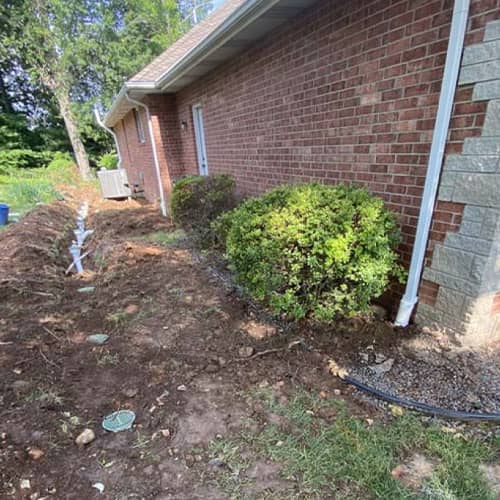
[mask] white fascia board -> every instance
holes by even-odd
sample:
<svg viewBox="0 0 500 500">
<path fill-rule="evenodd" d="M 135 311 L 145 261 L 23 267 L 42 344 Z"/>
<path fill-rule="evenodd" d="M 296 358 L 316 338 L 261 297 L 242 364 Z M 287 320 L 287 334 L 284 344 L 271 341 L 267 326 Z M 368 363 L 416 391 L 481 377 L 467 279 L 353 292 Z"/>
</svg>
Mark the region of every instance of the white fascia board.
<svg viewBox="0 0 500 500">
<path fill-rule="evenodd" d="M 168 85 L 173 83 L 206 57 L 233 37 L 252 22 L 257 19 L 281 0 L 249 0 L 241 6 L 222 24 L 199 44 L 190 51 L 171 68 L 167 71 L 155 81 L 155 86 L 163 91 L 167 90 Z"/>
</svg>

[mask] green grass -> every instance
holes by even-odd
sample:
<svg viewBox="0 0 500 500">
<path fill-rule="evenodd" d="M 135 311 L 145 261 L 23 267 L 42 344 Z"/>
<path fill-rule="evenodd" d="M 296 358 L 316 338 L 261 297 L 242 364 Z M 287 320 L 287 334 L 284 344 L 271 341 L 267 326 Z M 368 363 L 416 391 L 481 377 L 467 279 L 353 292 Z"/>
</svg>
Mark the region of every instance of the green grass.
<svg viewBox="0 0 500 500">
<path fill-rule="evenodd" d="M 10 211 L 22 214 L 34 207 L 38 203 L 48 203 L 55 200 L 64 198 L 55 185 L 73 185 L 78 183 L 78 177 L 75 167 L 71 164 L 55 168 L 11 169 L 4 170 L 0 175 L 0 203 L 7 203 L 10 207 Z"/>
<path fill-rule="evenodd" d="M 238 461 L 239 451 L 251 449 L 257 456 L 283 464 L 283 478 L 293 480 L 301 488 L 296 498 L 389 499 L 462 499 L 493 500 L 495 496 L 488 486 L 478 467 L 483 463 L 488 463 L 498 459 L 498 440 L 484 443 L 472 438 L 468 439 L 445 432 L 435 425 L 427 425 L 415 416 L 408 414 L 389 423 L 368 425 L 364 420 L 351 417 L 344 406 L 337 402 L 326 402 L 306 394 L 299 394 L 286 405 L 277 404 L 269 397 L 266 403 L 270 410 L 287 419 L 290 425 L 285 429 L 269 424 L 261 433 L 243 436 L 235 440 L 215 443 L 213 451 L 229 463 L 233 462 L 237 468 L 243 466 Z M 398 465 L 404 463 L 416 452 L 437 463 L 431 477 L 424 481 L 419 491 L 410 490 L 392 476 L 391 471 Z M 333 406 L 338 413 L 331 422 L 318 418 L 317 414 L 324 406 Z M 232 493 L 234 498 L 241 498 L 234 487 Z M 231 482 L 226 480 L 222 483 L 226 486 Z"/>
<path fill-rule="evenodd" d="M 151 242 L 169 246 L 170 245 L 174 245 L 186 238 L 186 233 L 181 229 L 177 229 L 170 232 L 160 231 L 154 232 L 146 236 L 141 238 Z"/>
</svg>

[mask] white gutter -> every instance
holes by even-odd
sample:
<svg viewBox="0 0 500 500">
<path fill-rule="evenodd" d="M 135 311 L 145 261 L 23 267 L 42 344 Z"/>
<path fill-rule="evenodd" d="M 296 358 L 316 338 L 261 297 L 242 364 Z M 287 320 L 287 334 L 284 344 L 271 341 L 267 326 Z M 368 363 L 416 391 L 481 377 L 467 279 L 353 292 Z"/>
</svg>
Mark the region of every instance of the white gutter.
<svg viewBox="0 0 500 500">
<path fill-rule="evenodd" d="M 454 97 L 457 85 L 468 19 L 470 0 L 455 0 L 453 12 L 447 53 L 439 102 L 428 165 L 427 173 L 411 261 L 405 293 L 401 301 L 395 323 L 398 326 L 407 326 L 414 308 L 418 300 L 418 293 L 436 198 L 447 139 L 450 120 L 454 102 Z"/>
<path fill-rule="evenodd" d="M 196 63 L 199 57 L 208 55 L 233 36 L 234 30 L 239 31 L 245 27 L 279 2 L 281 0 L 247 0 L 228 17 L 221 25 L 199 44 L 194 47 L 181 58 L 174 66 L 170 68 L 155 81 L 137 81 L 127 82 L 122 86 L 111 107 L 104 118 L 104 122 L 108 124 L 113 121 L 114 115 L 118 110 L 123 100 L 127 100 L 126 96 L 128 91 L 141 92 L 148 93 L 164 91 L 166 86 L 178 79 Z"/>
<path fill-rule="evenodd" d="M 118 140 L 116 135 L 114 131 L 110 128 L 105 125 L 100 115 L 99 110 L 95 106 L 94 111 L 95 116 L 98 124 L 100 126 L 109 133 L 113 136 L 118 157 L 118 169 L 122 169 L 122 159 Z"/>
<path fill-rule="evenodd" d="M 163 216 L 167 216 L 167 209 L 165 195 L 163 188 L 159 163 L 157 151 L 156 142 L 154 138 L 154 135 L 151 117 L 148 106 L 138 101 L 133 99 L 125 92 L 124 96 L 128 101 L 136 106 L 142 107 L 145 110 L 147 118 L 149 135 L 153 154 L 153 158 L 156 174 L 160 199 L 160 204 L 161 212 Z"/>
<path fill-rule="evenodd" d="M 163 90 L 167 84 L 171 83 L 182 75 L 188 67 L 194 63 L 204 52 L 209 51 L 211 52 L 231 38 L 232 32 L 235 28 L 239 31 L 277 4 L 281 0 L 248 0 L 238 8 L 214 31 L 200 43 L 194 47 L 187 53 L 175 64 L 159 77 L 155 82 L 156 87 Z"/>
</svg>

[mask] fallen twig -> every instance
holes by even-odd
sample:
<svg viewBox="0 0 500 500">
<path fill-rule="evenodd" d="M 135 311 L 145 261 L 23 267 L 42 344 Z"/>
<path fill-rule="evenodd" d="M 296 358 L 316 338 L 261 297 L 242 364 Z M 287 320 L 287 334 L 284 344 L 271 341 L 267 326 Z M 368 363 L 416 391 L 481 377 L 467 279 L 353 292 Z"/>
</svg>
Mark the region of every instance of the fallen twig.
<svg viewBox="0 0 500 500">
<path fill-rule="evenodd" d="M 44 326 L 41 327 L 45 330 L 45 331 L 56 339 L 60 342 L 62 342 L 62 339 L 53 332 L 48 328 Z"/>
<path fill-rule="evenodd" d="M 41 348 L 39 348 L 39 351 L 43 359 L 49 364 L 56 367 L 56 368 L 61 369 L 61 367 L 57 364 L 48 358 L 46 357 Z"/>
</svg>

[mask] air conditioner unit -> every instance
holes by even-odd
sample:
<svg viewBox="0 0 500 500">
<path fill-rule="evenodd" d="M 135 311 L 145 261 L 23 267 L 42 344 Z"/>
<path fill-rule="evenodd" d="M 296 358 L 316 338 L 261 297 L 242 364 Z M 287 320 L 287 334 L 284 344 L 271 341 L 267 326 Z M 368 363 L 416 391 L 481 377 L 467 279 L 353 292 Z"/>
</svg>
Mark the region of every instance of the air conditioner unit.
<svg viewBox="0 0 500 500">
<path fill-rule="evenodd" d="M 129 186 L 126 172 L 124 169 L 108 170 L 102 170 L 98 171 L 98 176 L 103 197 L 107 199 L 113 199 L 126 198 L 132 196 L 132 192 Z"/>
</svg>

